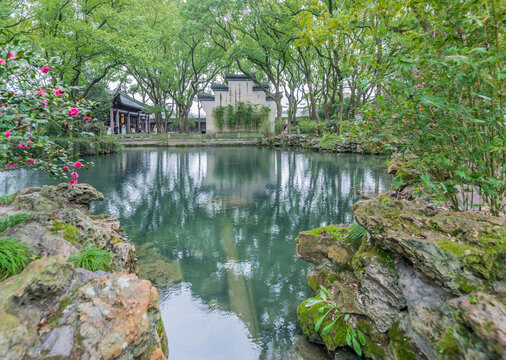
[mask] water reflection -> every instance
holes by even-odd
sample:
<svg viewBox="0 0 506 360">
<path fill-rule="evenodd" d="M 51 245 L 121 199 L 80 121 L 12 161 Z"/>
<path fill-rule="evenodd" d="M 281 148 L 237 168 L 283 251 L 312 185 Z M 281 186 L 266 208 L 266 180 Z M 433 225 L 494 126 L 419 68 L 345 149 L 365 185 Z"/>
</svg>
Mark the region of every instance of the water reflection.
<svg viewBox="0 0 506 360">
<path fill-rule="evenodd" d="M 88 182 L 104 193 L 106 201 L 94 205 L 94 213 L 108 213 L 120 219 L 129 239 L 137 245 L 140 264 L 159 261 L 178 265 L 178 277 L 185 283 L 160 288 L 162 314 L 168 333 L 171 359 L 301 359 L 302 355 L 296 353 L 294 343 L 298 331 L 295 308 L 310 293 L 305 280 L 308 264 L 296 257 L 294 239 L 300 230 L 352 221 L 351 205 L 357 200 L 359 193 L 376 193 L 387 190 L 391 180 L 383 164 L 385 158 L 352 154 L 330 154 L 249 148 L 208 148 L 175 150 L 128 150 L 121 153 L 89 159 L 97 163 L 94 168 L 82 173 L 80 180 Z M 29 171 L 0 172 L 0 193 L 9 193 L 23 187 L 49 183 L 45 176 Z M 181 341 L 192 337 L 192 343 Z"/>
</svg>

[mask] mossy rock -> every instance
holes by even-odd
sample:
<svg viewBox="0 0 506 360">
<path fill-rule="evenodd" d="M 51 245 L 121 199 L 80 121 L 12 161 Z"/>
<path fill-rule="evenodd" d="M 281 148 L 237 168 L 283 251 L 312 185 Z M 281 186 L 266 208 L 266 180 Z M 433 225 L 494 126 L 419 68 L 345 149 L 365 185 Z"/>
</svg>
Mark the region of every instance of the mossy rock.
<svg viewBox="0 0 506 360">
<path fill-rule="evenodd" d="M 396 321 L 392 326 L 388 333 L 389 339 L 390 337 L 389 351 L 393 359 L 400 360 L 417 360 L 416 356 L 411 348 L 410 343 L 410 338 L 406 336 L 405 332 L 400 328 L 400 322 Z"/>
<path fill-rule="evenodd" d="M 458 342 L 455 336 L 455 331 L 453 327 L 447 327 L 444 331 L 437 345 L 439 353 L 439 359 L 444 360 L 456 360 L 461 358 L 461 353 Z"/>
<path fill-rule="evenodd" d="M 64 223 L 59 221 L 55 221 L 50 228 L 51 233 L 54 235 L 61 235 L 63 238 L 71 243 L 79 243 L 82 241 L 79 229 L 75 225 L 69 224 Z"/>
</svg>

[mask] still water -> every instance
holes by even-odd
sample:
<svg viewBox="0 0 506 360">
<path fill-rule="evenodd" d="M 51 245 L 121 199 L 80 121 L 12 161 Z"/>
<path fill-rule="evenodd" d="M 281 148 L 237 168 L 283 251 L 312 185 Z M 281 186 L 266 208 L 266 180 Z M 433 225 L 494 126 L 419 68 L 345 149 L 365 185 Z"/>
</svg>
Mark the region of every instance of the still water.
<svg viewBox="0 0 506 360">
<path fill-rule="evenodd" d="M 119 218 L 129 240 L 136 244 L 140 266 L 157 276 L 161 311 L 169 342 L 169 360 L 284 359 L 306 359 L 322 358 L 313 350 L 308 350 L 301 337 L 296 318 L 296 307 L 304 299 L 312 295 L 306 281 L 306 274 L 310 264 L 296 257 L 294 240 L 299 231 L 330 224 L 346 223 L 353 220 L 351 206 L 364 193 L 378 193 L 388 189 L 391 182 L 382 157 L 353 154 L 331 154 L 255 148 L 188 148 L 177 150 L 155 149 L 130 149 L 117 154 L 87 158 L 96 166 L 80 173 L 79 181 L 89 183 L 104 194 L 106 201 L 94 204 L 94 213 L 107 213 Z M 54 183 L 43 174 L 26 170 L 0 171 L 0 194 L 10 193 L 25 187 Z"/>
</svg>

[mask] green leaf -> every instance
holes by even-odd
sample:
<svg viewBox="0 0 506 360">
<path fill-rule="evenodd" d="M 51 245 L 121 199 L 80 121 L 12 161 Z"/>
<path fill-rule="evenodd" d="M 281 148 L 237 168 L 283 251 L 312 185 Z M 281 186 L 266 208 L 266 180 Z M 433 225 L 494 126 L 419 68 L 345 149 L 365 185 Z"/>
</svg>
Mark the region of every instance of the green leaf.
<svg viewBox="0 0 506 360">
<path fill-rule="evenodd" d="M 365 345 L 365 337 L 363 333 L 359 330 L 357 330 L 357 334 L 359 341 L 361 345 Z"/>
<path fill-rule="evenodd" d="M 344 316 L 344 321 L 348 321 L 348 320 L 350 316 L 351 315 L 347 314 Z"/>
<path fill-rule="evenodd" d="M 351 337 L 351 333 L 347 332 L 346 339 L 346 341 L 349 347 L 350 345 L 350 348 L 352 344 L 351 340 L 353 338 Z"/>
<path fill-rule="evenodd" d="M 318 332 L 324 320 L 330 311 L 330 310 L 326 312 L 318 321 L 315 325 L 315 332 Z"/>
<path fill-rule="evenodd" d="M 362 351 L 360 345 L 357 341 L 356 338 L 352 338 L 352 340 L 353 348 L 358 356 L 360 356 L 362 355 Z"/>
<path fill-rule="evenodd" d="M 336 318 L 335 320 L 334 320 L 324 328 L 323 329 L 321 333 L 322 335 L 326 335 L 329 334 L 332 328 L 337 320 Z"/>
</svg>

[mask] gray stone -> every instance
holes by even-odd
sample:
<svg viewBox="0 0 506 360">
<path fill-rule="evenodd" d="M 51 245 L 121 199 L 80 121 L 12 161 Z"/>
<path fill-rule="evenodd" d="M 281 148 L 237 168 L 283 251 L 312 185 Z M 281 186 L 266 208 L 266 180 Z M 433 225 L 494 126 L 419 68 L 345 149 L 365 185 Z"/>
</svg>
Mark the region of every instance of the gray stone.
<svg viewBox="0 0 506 360">
<path fill-rule="evenodd" d="M 49 351 L 49 355 L 54 355 L 69 356 L 73 347 L 74 343 L 74 329 L 70 326 L 64 326 L 62 327 L 53 329 L 49 334 L 44 341 L 42 345 L 42 351 L 47 350 Z"/>
</svg>

